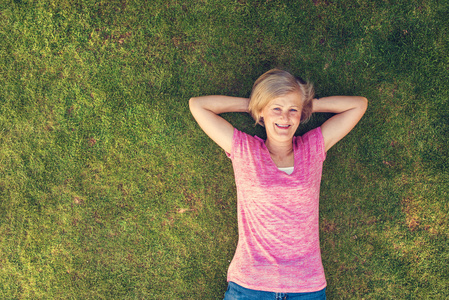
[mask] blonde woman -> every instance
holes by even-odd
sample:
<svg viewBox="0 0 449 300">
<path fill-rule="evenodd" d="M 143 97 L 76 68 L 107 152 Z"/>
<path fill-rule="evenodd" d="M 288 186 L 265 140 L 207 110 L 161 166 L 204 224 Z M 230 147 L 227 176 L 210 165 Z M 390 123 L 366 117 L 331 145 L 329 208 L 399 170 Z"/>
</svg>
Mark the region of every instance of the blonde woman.
<svg viewBox="0 0 449 300">
<path fill-rule="evenodd" d="M 228 271 L 228 287 L 224 299 L 325 299 L 326 282 L 320 252 L 318 215 L 319 192 L 323 162 L 327 151 L 351 131 L 367 110 L 367 98 L 354 96 L 337 96 L 315 99 L 312 85 L 299 80 L 286 71 L 273 69 L 260 76 L 254 84 L 250 98 L 219 96 L 207 96 L 191 98 L 189 102 L 191 112 L 203 131 L 224 150 L 232 161 L 237 189 L 237 199 L 239 239 L 236 251 Z M 249 112 L 255 121 L 265 127 L 267 140 L 251 136 L 236 129 L 219 115 L 228 112 Z M 336 113 L 320 126 L 300 136 L 294 136 L 298 126 L 314 112 Z"/>
</svg>

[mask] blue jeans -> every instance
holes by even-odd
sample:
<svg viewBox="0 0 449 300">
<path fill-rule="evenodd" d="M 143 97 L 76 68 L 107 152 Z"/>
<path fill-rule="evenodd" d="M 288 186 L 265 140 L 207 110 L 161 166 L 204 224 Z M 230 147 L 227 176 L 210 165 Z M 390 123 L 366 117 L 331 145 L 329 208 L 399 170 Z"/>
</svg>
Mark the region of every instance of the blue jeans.
<svg viewBox="0 0 449 300">
<path fill-rule="evenodd" d="M 298 293 L 279 293 L 260 291 L 248 289 L 241 286 L 232 282 L 229 282 L 228 285 L 224 300 L 325 300 L 326 298 L 325 289 L 316 292 Z"/>
</svg>

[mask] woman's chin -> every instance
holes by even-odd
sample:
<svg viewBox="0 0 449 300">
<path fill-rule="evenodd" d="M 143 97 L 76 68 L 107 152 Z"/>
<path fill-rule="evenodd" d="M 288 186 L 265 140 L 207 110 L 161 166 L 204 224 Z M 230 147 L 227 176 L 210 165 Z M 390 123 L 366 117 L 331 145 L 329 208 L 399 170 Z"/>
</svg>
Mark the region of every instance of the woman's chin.
<svg viewBox="0 0 449 300">
<path fill-rule="evenodd" d="M 267 139 L 273 140 L 284 141 L 288 141 L 292 140 L 294 133 L 294 132 L 290 131 L 284 131 L 271 133 L 267 132 Z"/>
</svg>

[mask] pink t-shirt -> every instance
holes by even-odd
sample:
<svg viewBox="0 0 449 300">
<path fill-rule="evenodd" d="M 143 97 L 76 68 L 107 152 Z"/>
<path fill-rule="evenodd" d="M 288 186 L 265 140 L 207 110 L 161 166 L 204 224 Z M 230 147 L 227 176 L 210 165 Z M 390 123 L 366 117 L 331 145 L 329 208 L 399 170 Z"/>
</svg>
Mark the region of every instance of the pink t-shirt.
<svg viewBox="0 0 449 300">
<path fill-rule="evenodd" d="M 232 144 L 232 151 L 228 155 L 232 161 L 237 189 L 237 200 L 239 239 L 236 252 L 228 270 L 228 280 L 250 289 L 273 292 L 294 293 L 318 291 L 327 286 L 322 264 L 319 240 L 319 194 L 323 162 L 326 156 L 321 129 L 317 128 L 293 139 L 294 161 L 294 170 L 291 176 L 279 170 L 272 160 L 263 140 L 249 135 L 235 129 Z"/>
</svg>

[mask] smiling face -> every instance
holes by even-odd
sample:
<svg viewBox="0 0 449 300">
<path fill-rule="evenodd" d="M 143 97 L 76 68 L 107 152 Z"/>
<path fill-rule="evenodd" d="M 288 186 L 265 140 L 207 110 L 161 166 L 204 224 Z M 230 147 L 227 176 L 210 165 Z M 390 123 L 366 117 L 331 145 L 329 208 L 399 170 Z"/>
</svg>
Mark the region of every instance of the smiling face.
<svg viewBox="0 0 449 300">
<path fill-rule="evenodd" d="M 273 99 L 262 109 L 261 113 L 267 134 L 267 140 L 282 142 L 291 142 L 292 139 L 300 123 L 302 107 L 302 97 L 300 93 L 296 92 L 293 92 L 286 95 Z"/>
</svg>

